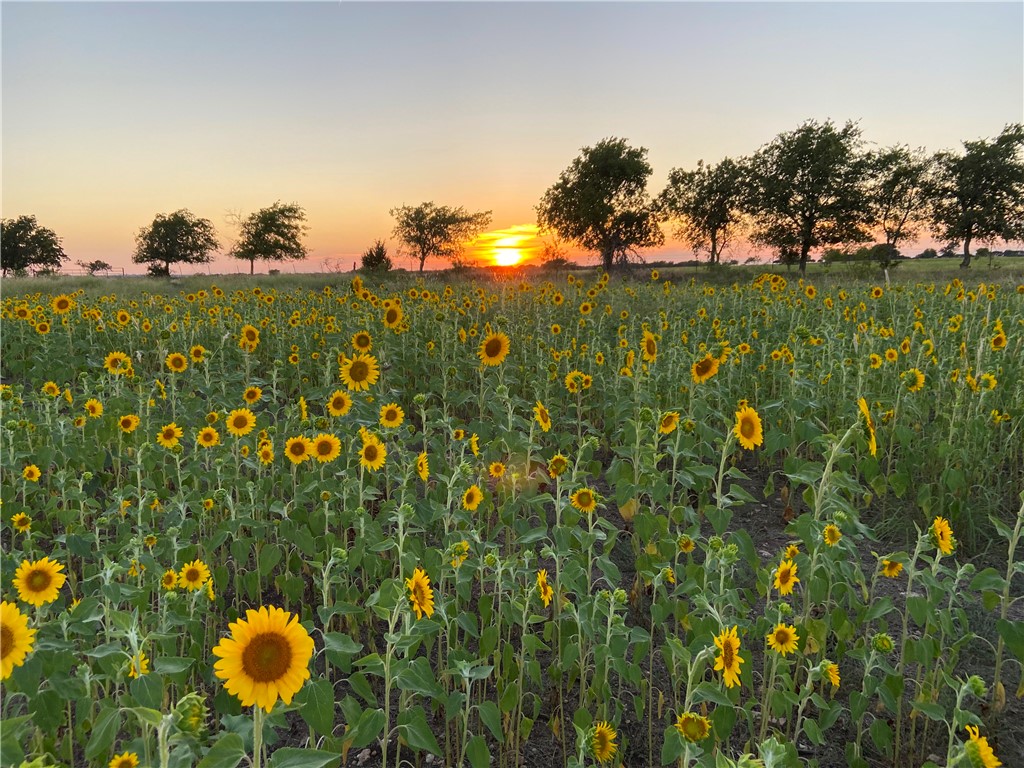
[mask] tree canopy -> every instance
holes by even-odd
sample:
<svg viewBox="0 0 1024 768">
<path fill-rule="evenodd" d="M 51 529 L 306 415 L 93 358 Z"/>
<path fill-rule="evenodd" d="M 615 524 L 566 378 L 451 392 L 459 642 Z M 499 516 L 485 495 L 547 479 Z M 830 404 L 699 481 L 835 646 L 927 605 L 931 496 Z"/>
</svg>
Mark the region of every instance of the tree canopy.
<svg viewBox="0 0 1024 768">
<path fill-rule="evenodd" d="M 894 146 L 868 154 L 867 160 L 869 175 L 867 190 L 871 219 L 885 237 L 885 244 L 897 250 L 900 243 L 915 238 L 926 218 L 928 198 L 928 180 L 932 165 L 931 159 L 921 150 L 912 151 L 907 146 Z"/>
<path fill-rule="evenodd" d="M 61 239 L 53 231 L 38 224 L 35 216 L 25 215 L 12 219 L 3 219 L 0 223 L 0 240 L 2 244 L 0 251 L 0 269 L 5 276 L 9 271 L 18 272 L 33 269 L 38 271 L 59 269 L 61 265 L 68 257 L 63 249 Z"/>
<path fill-rule="evenodd" d="M 170 264 L 186 264 L 207 263 L 211 260 L 213 251 L 219 248 L 212 223 L 206 219 L 198 218 L 188 210 L 183 209 L 170 214 L 158 214 L 150 225 L 140 229 L 136 237 L 136 251 L 132 258 L 134 263 L 149 264 L 149 273 L 155 275 L 170 275 Z"/>
<path fill-rule="evenodd" d="M 934 156 L 936 167 L 933 180 L 931 220 L 934 233 L 954 247 L 963 243 L 962 267 L 969 267 L 971 262 L 970 246 L 974 241 L 991 243 L 998 239 L 1013 240 L 1024 238 L 1024 124 L 1013 124 L 1006 127 L 994 140 L 964 141 L 964 153 L 940 152 Z"/>
<path fill-rule="evenodd" d="M 830 121 L 820 124 L 813 120 L 806 122 L 793 131 L 781 134 L 757 151 L 749 162 L 744 208 L 754 219 L 753 241 L 777 249 L 783 260 L 798 260 L 801 271 L 805 271 L 809 250 L 822 246 L 870 240 L 867 226 L 871 219 L 864 182 L 868 168 L 861 147 L 860 128 L 851 121 L 839 129 Z"/>
<path fill-rule="evenodd" d="M 647 148 L 631 148 L 625 140 L 612 137 L 602 140 L 593 146 L 582 148 L 581 153 L 546 192 L 537 207 L 538 223 L 541 231 L 554 233 L 559 237 L 600 255 L 602 266 L 607 270 L 615 264 L 625 264 L 640 248 L 657 246 L 665 241 L 659 226 L 656 209 L 647 192 L 647 181 L 653 171 L 646 158 Z"/>
<path fill-rule="evenodd" d="M 254 273 L 255 260 L 276 261 L 305 259 L 309 252 L 302 242 L 302 237 L 306 231 L 306 215 L 303 209 L 296 204 L 283 204 L 278 200 L 272 205 L 255 212 L 242 221 L 240 228 L 240 239 L 230 251 L 232 257 L 250 262 L 250 274 Z"/>
<path fill-rule="evenodd" d="M 433 202 L 425 202 L 417 206 L 407 206 L 391 209 L 388 213 L 397 220 L 393 234 L 408 254 L 419 260 L 419 272 L 423 271 L 426 259 L 432 256 L 454 260 L 459 257 L 465 244 L 481 234 L 491 224 L 491 210 L 472 213 L 461 207 L 436 206 Z"/>
<path fill-rule="evenodd" d="M 706 165 L 700 159 L 695 170 L 674 169 L 670 171 L 668 183 L 657 201 L 662 214 L 676 225 L 674 234 L 697 253 L 708 252 L 710 265 L 719 263 L 721 254 L 739 228 L 741 217 L 743 166 L 728 157 L 714 165 Z"/>
</svg>

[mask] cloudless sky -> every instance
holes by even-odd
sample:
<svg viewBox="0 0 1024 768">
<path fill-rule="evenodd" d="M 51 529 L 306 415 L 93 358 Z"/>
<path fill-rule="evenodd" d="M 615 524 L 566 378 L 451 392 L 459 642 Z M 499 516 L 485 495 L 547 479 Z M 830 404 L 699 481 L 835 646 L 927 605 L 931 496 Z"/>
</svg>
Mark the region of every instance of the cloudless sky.
<svg viewBox="0 0 1024 768">
<path fill-rule="evenodd" d="M 614 135 L 649 149 L 654 194 L 663 187 L 670 169 L 747 154 L 806 119 L 859 120 L 865 140 L 882 145 L 905 143 L 932 151 L 958 148 L 962 140 L 996 136 L 1007 123 L 1024 120 L 1024 3 L 1012 3 L 41 3 L 2 3 L 2 216 L 32 215 L 61 236 L 71 260 L 102 259 L 130 269 L 135 233 L 158 214 L 185 208 L 214 222 L 225 248 L 235 233 L 225 219 L 230 210 L 247 214 L 278 200 L 303 205 L 308 215 L 309 270 L 337 262 L 347 268 L 377 238 L 391 238 L 390 208 L 426 201 L 492 211 L 495 231 L 536 223 L 535 204 L 584 146 Z M 660 256 L 688 257 L 681 243 L 669 239 Z M 248 265 L 219 256 L 213 270 L 248 269 Z"/>
</svg>

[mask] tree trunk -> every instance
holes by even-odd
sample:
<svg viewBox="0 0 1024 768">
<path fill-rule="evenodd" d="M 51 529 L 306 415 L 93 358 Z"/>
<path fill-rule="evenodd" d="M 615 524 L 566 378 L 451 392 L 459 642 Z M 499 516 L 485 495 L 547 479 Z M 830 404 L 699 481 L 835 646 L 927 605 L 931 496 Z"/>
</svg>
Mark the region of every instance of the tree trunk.
<svg viewBox="0 0 1024 768">
<path fill-rule="evenodd" d="M 808 256 L 810 247 L 809 243 L 805 242 L 801 246 L 799 267 L 801 275 L 805 275 Z"/>
<path fill-rule="evenodd" d="M 717 237 L 717 233 L 712 233 L 711 240 L 711 247 L 710 262 L 712 266 L 718 263 L 718 254 Z"/>
<path fill-rule="evenodd" d="M 960 265 L 961 268 L 970 268 L 971 260 L 970 246 L 972 238 L 972 233 L 969 231 L 964 241 L 964 257 Z"/>
<path fill-rule="evenodd" d="M 255 259 L 253 258 L 254 259 L 250 259 L 250 275 L 254 275 L 254 263 Z"/>
<path fill-rule="evenodd" d="M 609 272 L 612 270 L 614 253 L 611 247 L 606 246 L 601 250 L 602 267 L 605 272 Z"/>
<path fill-rule="evenodd" d="M 427 257 L 427 254 L 423 252 L 419 256 L 419 271 L 421 274 L 424 270 L 425 261 Z"/>
</svg>

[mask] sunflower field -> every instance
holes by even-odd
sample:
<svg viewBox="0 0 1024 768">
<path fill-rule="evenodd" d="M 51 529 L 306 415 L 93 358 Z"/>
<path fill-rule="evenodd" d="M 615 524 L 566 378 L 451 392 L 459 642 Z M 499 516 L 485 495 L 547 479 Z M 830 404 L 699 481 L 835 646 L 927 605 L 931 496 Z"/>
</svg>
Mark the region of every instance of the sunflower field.
<svg viewBox="0 0 1024 768">
<path fill-rule="evenodd" d="M 639 281 L 580 271 L 549 280 L 323 277 L 316 286 L 269 282 L 153 289 L 96 280 L 86 289 L 44 293 L 28 282 L 2 298 L 2 551 L 0 764 L 4 766 L 180 767 L 457 766 L 979 766 L 1024 765 L 1024 617 L 1019 546 L 1024 527 L 1024 283 L 807 281 L 768 272 L 720 284 L 652 272 Z"/>
</svg>

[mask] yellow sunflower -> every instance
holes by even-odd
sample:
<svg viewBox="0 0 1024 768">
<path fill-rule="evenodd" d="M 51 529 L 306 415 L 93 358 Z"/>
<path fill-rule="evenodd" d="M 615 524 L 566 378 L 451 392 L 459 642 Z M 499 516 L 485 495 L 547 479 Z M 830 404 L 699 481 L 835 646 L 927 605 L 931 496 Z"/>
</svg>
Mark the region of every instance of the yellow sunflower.
<svg viewBox="0 0 1024 768">
<path fill-rule="evenodd" d="M 897 578 L 901 573 L 903 569 L 902 563 L 886 559 L 883 559 L 881 565 L 881 573 L 888 578 Z"/>
<path fill-rule="evenodd" d="M 400 327 L 404 316 L 404 313 L 400 305 L 394 304 L 387 308 L 384 315 L 383 321 L 386 327 L 390 329 L 396 329 Z"/>
<path fill-rule="evenodd" d="M 240 332 L 239 347 L 245 351 L 252 352 L 256 349 L 260 341 L 260 334 L 258 329 L 251 325 L 247 324 L 242 327 Z"/>
<path fill-rule="evenodd" d="M 97 399 L 93 398 L 86 401 L 84 407 L 87 413 L 90 418 L 100 418 L 104 411 L 104 405 Z"/>
<path fill-rule="evenodd" d="M 597 501 L 595 493 L 590 488 L 581 488 L 574 492 L 570 498 L 571 505 L 583 513 L 590 514 L 596 509 Z"/>
<path fill-rule="evenodd" d="M 137 768 L 139 765 L 138 753 L 127 751 L 113 757 L 108 765 L 108 768 Z"/>
<path fill-rule="evenodd" d="M 351 340 L 352 347 L 359 352 L 365 353 L 371 351 L 372 347 L 372 337 L 369 332 L 364 330 L 354 334 Z"/>
<path fill-rule="evenodd" d="M 341 452 L 341 442 L 339 438 L 333 434 L 321 433 L 312 440 L 313 445 L 312 450 L 312 454 L 319 463 L 328 463 L 337 459 Z"/>
<path fill-rule="evenodd" d="M 252 411 L 247 408 L 235 409 L 230 412 L 226 420 L 227 431 L 232 435 L 238 437 L 244 436 L 252 432 L 256 424 L 256 418 Z"/>
<path fill-rule="evenodd" d="M 161 577 L 161 585 L 165 590 L 170 591 L 174 590 L 176 588 L 178 581 L 178 574 L 172 569 L 167 569 Z"/>
<path fill-rule="evenodd" d="M 996 335 L 992 337 L 990 344 L 992 351 L 999 351 L 1005 348 L 1007 344 L 1007 337 L 1004 332 L 1000 331 Z"/>
<path fill-rule="evenodd" d="M 501 462 L 494 461 L 496 462 L 491 462 L 488 468 L 488 472 L 491 477 L 495 479 L 501 479 L 504 475 L 506 471 L 505 465 Z"/>
<path fill-rule="evenodd" d="M 246 617 L 228 625 L 232 636 L 224 638 L 211 651 L 219 659 L 214 665 L 215 676 L 225 681 L 225 689 L 241 701 L 242 706 L 258 706 L 270 713 L 279 697 L 287 706 L 309 676 L 308 666 L 314 650 L 314 642 L 305 628 L 299 623 L 298 616 L 272 606 L 246 610 Z"/>
<path fill-rule="evenodd" d="M 643 361 L 648 362 L 655 362 L 658 354 L 657 343 L 657 339 L 655 335 L 649 331 L 644 331 L 641 344 Z"/>
<path fill-rule="evenodd" d="M 350 390 L 355 391 L 367 390 L 378 381 L 379 371 L 376 358 L 371 355 L 363 354 L 357 354 L 351 358 L 347 358 L 340 364 L 340 376 L 342 380 Z"/>
<path fill-rule="evenodd" d="M 145 652 L 141 651 L 137 655 L 133 655 L 129 660 L 128 667 L 128 675 L 130 679 L 135 679 L 149 673 L 150 669 L 150 662 Z"/>
<path fill-rule="evenodd" d="M 41 472 L 37 466 L 33 464 L 29 464 L 23 468 L 22 475 L 23 479 L 29 482 L 38 482 L 41 476 Z"/>
<path fill-rule="evenodd" d="M 766 637 L 769 647 L 783 656 L 785 656 L 797 650 L 799 638 L 795 626 L 779 623 Z"/>
<path fill-rule="evenodd" d="M 544 405 L 538 400 L 533 410 L 535 418 L 544 433 L 548 432 L 550 430 L 552 422 L 548 411 Z"/>
<path fill-rule="evenodd" d="M 464 492 L 462 499 L 462 506 L 469 511 L 475 511 L 479 506 L 483 498 L 482 492 L 478 485 L 474 484 Z"/>
<path fill-rule="evenodd" d="M 62 315 L 70 312 L 76 304 L 72 298 L 72 297 L 66 294 L 61 294 L 52 298 L 51 303 L 51 307 L 54 313 Z"/>
<path fill-rule="evenodd" d="M 709 719 L 696 713 L 691 712 L 687 712 L 680 715 L 677 720 L 675 726 L 680 736 L 687 741 L 693 743 L 704 740 L 709 736 L 711 729 L 711 723 Z"/>
<path fill-rule="evenodd" d="M 6 680 L 12 673 L 14 668 L 23 665 L 28 654 L 32 651 L 37 630 L 28 627 L 28 616 L 22 614 L 16 604 L 4 601 L 0 603 L 0 657 L 0 679 Z"/>
<path fill-rule="evenodd" d="M 1003 765 L 996 755 L 985 737 L 980 737 L 978 726 L 965 726 L 969 736 L 969 740 L 965 746 L 965 750 L 972 766 L 979 766 L 983 768 L 998 768 Z"/>
<path fill-rule="evenodd" d="M 178 445 L 180 439 L 183 435 L 183 430 L 173 422 L 162 427 L 156 438 L 157 443 L 163 447 L 168 448 L 173 448 Z"/>
<path fill-rule="evenodd" d="M 591 749 L 594 757 L 599 763 L 605 763 L 611 761 L 615 755 L 617 750 L 617 745 L 615 741 L 617 734 L 614 728 L 608 722 L 600 721 L 594 725 L 591 735 L 590 742 Z"/>
<path fill-rule="evenodd" d="M 659 433 L 664 434 L 671 434 L 678 426 L 680 417 L 678 412 L 671 411 L 664 414 L 662 416 L 659 423 Z"/>
<path fill-rule="evenodd" d="M 243 401 L 251 405 L 259 401 L 262 397 L 262 389 L 257 386 L 248 386 L 243 393 Z"/>
<path fill-rule="evenodd" d="M 193 363 L 203 363 L 208 350 L 202 344 L 196 344 L 191 347 L 189 351 L 189 355 Z"/>
<path fill-rule="evenodd" d="M 740 445 L 747 450 L 751 450 L 763 444 L 763 433 L 761 420 L 756 410 L 749 407 L 745 407 L 736 412 L 736 423 L 734 427 L 734 433 Z"/>
<path fill-rule="evenodd" d="M 553 590 L 547 580 L 547 571 L 543 569 L 538 570 L 536 580 L 537 584 L 538 594 L 545 608 L 549 607 L 553 594 Z"/>
<path fill-rule="evenodd" d="M 424 451 L 418 455 L 416 464 L 417 474 L 423 482 L 427 482 L 429 475 L 429 459 L 427 453 Z"/>
<path fill-rule="evenodd" d="M 173 373 L 180 373 L 185 371 L 188 367 L 188 361 L 184 354 L 174 352 L 176 353 L 170 353 L 165 360 L 165 363 L 168 369 Z"/>
<path fill-rule="evenodd" d="M 417 621 L 425 615 L 430 618 L 434 611 L 434 595 L 430 583 L 430 579 L 427 573 L 420 567 L 416 567 L 411 578 L 405 580 L 406 586 L 409 591 L 409 599 L 411 608 L 416 613 Z"/>
<path fill-rule="evenodd" d="M 60 387 L 54 381 L 48 381 L 43 385 L 42 392 L 51 397 L 55 398 L 59 396 L 61 391 Z"/>
<path fill-rule="evenodd" d="M 727 630 L 723 630 L 714 640 L 715 645 L 721 653 L 715 657 L 714 671 L 722 671 L 726 687 L 730 688 L 739 685 L 740 666 L 745 662 L 739 655 L 740 647 L 740 641 L 737 634 L 737 625 Z"/>
<path fill-rule="evenodd" d="M 186 563 L 182 568 L 179 574 L 178 581 L 179 586 L 190 591 L 198 591 L 210 577 L 210 571 L 207 565 L 201 559 L 197 559 L 190 563 Z"/>
<path fill-rule="evenodd" d="M 360 465 L 365 468 L 371 471 L 376 471 L 384 466 L 387 454 L 387 449 L 379 439 L 371 434 L 367 433 L 363 440 L 363 444 L 360 450 Z"/>
<path fill-rule="evenodd" d="M 119 416 L 118 423 L 120 430 L 124 433 L 129 434 L 135 431 L 140 422 L 139 416 L 132 414 L 128 414 L 120 417 Z"/>
<path fill-rule="evenodd" d="M 943 555 L 947 555 L 952 554 L 956 544 L 949 522 L 944 518 L 936 516 L 931 527 L 931 537 L 935 545 Z"/>
<path fill-rule="evenodd" d="M 911 368 L 903 374 L 906 380 L 906 385 L 909 392 L 917 392 L 924 388 L 925 381 L 925 375 L 918 368 Z"/>
<path fill-rule="evenodd" d="M 697 384 L 704 383 L 717 374 L 719 367 L 719 362 L 717 358 L 708 354 L 703 358 L 693 363 L 691 367 L 691 374 L 693 382 Z"/>
<path fill-rule="evenodd" d="M 872 456 L 876 456 L 877 452 L 877 442 L 874 422 L 872 418 L 865 398 L 861 397 L 858 401 L 858 406 L 862 414 L 865 418 L 868 434 L 869 451 Z"/>
<path fill-rule="evenodd" d="M 104 367 L 112 376 L 119 376 L 124 374 L 132 368 L 131 360 L 126 353 L 118 351 L 112 351 L 105 356 L 104 363 Z"/>
<path fill-rule="evenodd" d="M 51 560 L 46 556 L 36 561 L 23 560 L 15 573 L 13 584 L 18 593 L 19 599 L 31 605 L 38 607 L 52 602 L 57 599 L 60 589 L 66 581 L 66 576 L 59 572 L 64 569 L 64 565 Z"/>
<path fill-rule="evenodd" d="M 830 547 L 834 547 L 839 542 L 842 537 L 842 532 L 836 525 L 829 523 L 825 528 L 822 535 L 824 543 Z"/>
<path fill-rule="evenodd" d="M 298 465 L 312 457 L 312 441 L 301 435 L 299 436 L 290 438 L 286 441 L 285 448 L 285 454 L 293 464 Z"/>
<path fill-rule="evenodd" d="M 353 400 L 349 394 L 342 390 L 335 390 L 328 401 L 327 408 L 329 414 L 333 417 L 341 417 L 348 413 L 353 404 Z"/>
<path fill-rule="evenodd" d="M 31 528 L 31 518 L 24 512 L 19 512 L 11 517 L 11 523 L 17 531 L 24 534 L 28 532 Z"/>
<path fill-rule="evenodd" d="M 799 583 L 800 579 L 796 577 L 798 566 L 790 559 L 782 561 L 775 572 L 774 585 L 781 595 L 787 595 L 792 594 L 795 584 Z"/>
<path fill-rule="evenodd" d="M 220 444 L 220 436 L 218 432 L 215 428 L 208 426 L 200 430 L 197 435 L 197 444 L 205 448 L 211 448 Z"/>
<path fill-rule="evenodd" d="M 837 663 L 827 663 L 825 669 L 826 675 L 834 688 L 838 688 L 840 685 L 840 671 Z"/>
<path fill-rule="evenodd" d="M 480 357 L 482 364 L 489 366 L 496 366 L 502 363 L 508 354 L 510 349 L 510 341 L 508 336 L 503 333 L 492 333 L 482 340 L 478 350 L 478 356 Z"/>
<path fill-rule="evenodd" d="M 555 455 L 549 460 L 547 470 L 549 475 L 556 478 L 563 474 L 566 471 L 568 464 L 567 458 L 560 453 Z"/>
<path fill-rule="evenodd" d="M 380 410 L 379 420 L 381 425 L 386 428 L 397 428 L 403 423 L 405 415 L 403 410 L 398 404 L 393 402 L 382 406 Z"/>
</svg>

